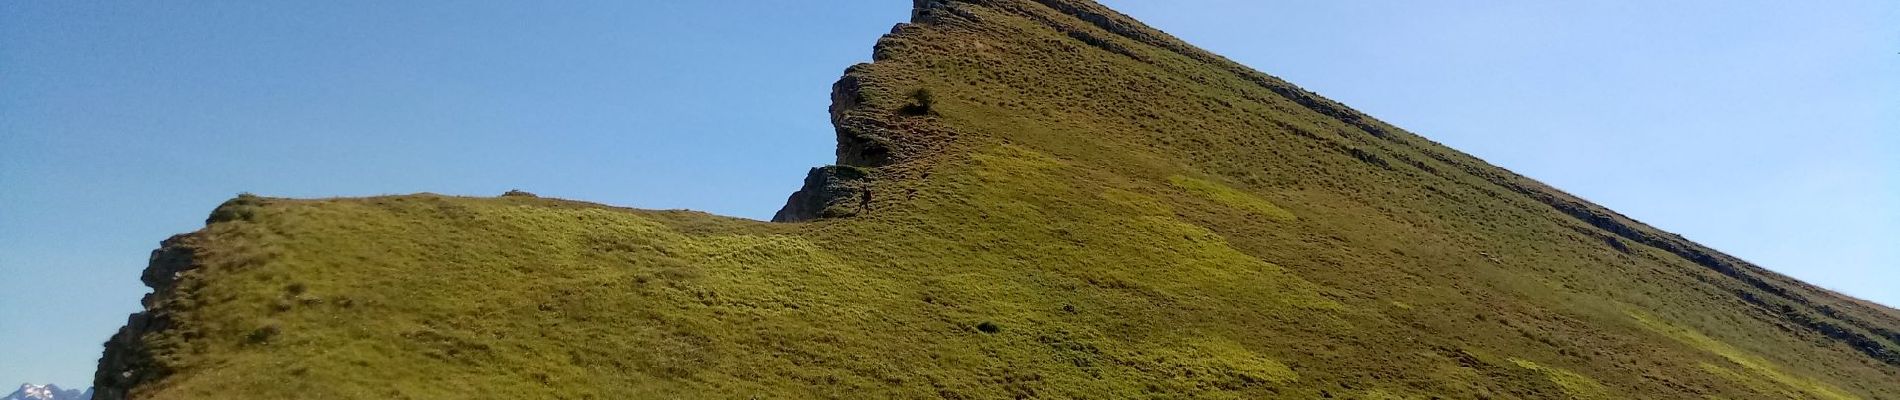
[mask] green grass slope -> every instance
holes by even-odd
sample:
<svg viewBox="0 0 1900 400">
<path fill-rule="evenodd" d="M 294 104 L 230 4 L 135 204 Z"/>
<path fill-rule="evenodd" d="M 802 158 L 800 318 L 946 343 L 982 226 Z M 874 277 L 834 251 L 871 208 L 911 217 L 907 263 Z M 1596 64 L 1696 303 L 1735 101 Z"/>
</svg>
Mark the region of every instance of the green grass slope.
<svg viewBox="0 0 1900 400">
<path fill-rule="evenodd" d="M 818 169 L 779 218 L 792 223 L 757 222 L 691 212 L 634 210 L 528 196 L 473 198 L 431 195 L 311 200 L 240 197 L 219 207 L 203 230 L 166 240 L 144 277 L 156 291 L 108 347 L 96 380 L 102 398 L 196 399 L 519 398 L 1261 398 L 1900 399 L 1900 313 L 1777 275 L 1503 170 L 1176 40 L 1093 3 L 1079 0 L 919 0 L 916 15 L 877 43 L 873 63 L 850 67 L 834 95 L 840 167 Z"/>
</svg>

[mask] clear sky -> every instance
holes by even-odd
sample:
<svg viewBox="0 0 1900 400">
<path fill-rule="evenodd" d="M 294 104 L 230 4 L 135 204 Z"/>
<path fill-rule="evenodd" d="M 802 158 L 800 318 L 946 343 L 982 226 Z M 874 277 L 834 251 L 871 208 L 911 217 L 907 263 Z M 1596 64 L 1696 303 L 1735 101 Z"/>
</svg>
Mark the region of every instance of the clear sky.
<svg viewBox="0 0 1900 400">
<path fill-rule="evenodd" d="M 776 210 L 810 167 L 831 161 L 833 135 L 825 112 L 830 84 L 851 63 L 866 61 L 874 38 L 907 17 L 910 1 L 534 2 L 302 2 L 277 0 L 186 4 L 131 1 L 0 1 L 0 385 L 12 380 L 86 386 L 102 343 L 139 305 L 139 272 L 160 239 L 198 228 L 212 207 L 239 192 L 294 198 L 426 192 L 493 196 L 514 187 L 550 196 L 645 208 L 688 208 L 763 220 Z M 1434 139 L 1672 231 L 1810 282 L 1888 304 L 1900 304 L 1900 67 L 1900 5 L 1886 0 L 1811 2 L 1728 0 L 1586 2 L 1121 0 L 1107 3 L 1169 32 Z"/>
</svg>

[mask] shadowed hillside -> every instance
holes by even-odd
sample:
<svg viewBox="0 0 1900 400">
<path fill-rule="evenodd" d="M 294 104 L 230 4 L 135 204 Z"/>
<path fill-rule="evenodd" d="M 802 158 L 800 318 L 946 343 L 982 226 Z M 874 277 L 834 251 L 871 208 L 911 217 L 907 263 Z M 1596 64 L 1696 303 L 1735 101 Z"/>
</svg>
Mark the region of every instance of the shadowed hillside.
<svg viewBox="0 0 1900 400">
<path fill-rule="evenodd" d="M 839 165 L 816 168 L 771 224 L 684 211 L 633 210 L 515 193 L 494 199 L 431 195 L 305 200 L 241 196 L 218 207 L 202 230 L 165 240 L 142 279 L 156 290 L 108 346 L 95 382 L 103 399 L 618 398 L 1571 398 L 1900 399 L 1900 312 L 1807 285 L 1681 238 L 1443 146 L 1193 46 L 1085 0 L 920 0 L 911 21 L 876 42 L 872 63 L 849 67 L 833 93 Z"/>
</svg>

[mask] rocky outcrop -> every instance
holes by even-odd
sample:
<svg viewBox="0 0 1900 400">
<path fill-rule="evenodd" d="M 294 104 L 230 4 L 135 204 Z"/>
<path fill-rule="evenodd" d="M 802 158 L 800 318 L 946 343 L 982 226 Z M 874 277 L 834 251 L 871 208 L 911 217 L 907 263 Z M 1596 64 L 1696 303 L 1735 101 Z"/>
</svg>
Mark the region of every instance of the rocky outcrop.
<svg viewBox="0 0 1900 400">
<path fill-rule="evenodd" d="M 871 199 L 869 188 L 871 171 L 860 167 L 834 165 L 814 168 L 809 172 L 803 187 L 791 195 L 786 204 L 773 218 L 773 222 L 795 222 L 826 218 L 845 217 L 855 215 L 869 207 Z"/>
<path fill-rule="evenodd" d="M 870 190 L 867 178 L 870 174 L 870 169 L 891 164 L 893 156 L 891 133 L 902 129 L 888 122 L 892 120 L 887 114 L 864 109 L 864 88 L 860 78 L 870 64 L 860 64 L 850 68 L 842 78 L 834 84 L 830 114 L 836 133 L 836 165 L 813 168 L 809 171 L 802 187 L 791 195 L 784 206 L 773 216 L 772 222 L 794 222 L 854 215 L 869 206 Z"/>
<path fill-rule="evenodd" d="M 126 398 L 130 389 L 144 382 L 153 381 L 169 373 L 169 369 L 156 359 L 156 347 L 163 346 L 148 338 L 149 333 L 168 331 L 172 326 L 168 308 L 162 305 L 161 299 L 170 298 L 182 274 L 197 267 L 195 244 L 197 238 L 193 233 L 174 236 L 162 242 L 160 248 L 153 251 L 147 268 L 140 279 L 155 291 L 142 298 L 143 311 L 130 315 L 125 325 L 105 343 L 105 349 L 94 376 L 95 398 L 113 400 Z"/>
<path fill-rule="evenodd" d="M 836 132 L 836 159 L 838 164 L 871 167 L 882 166 L 891 163 L 893 141 L 887 133 L 895 129 L 882 115 L 860 110 L 864 97 L 860 71 L 869 64 L 860 64 L 849 69 L 843 77 L 834 84 L 830 109 L 830 116 Z"/>
<path fill-rule="evenodd" d="M 810 171 L 803 187 L 792 195 L 774 218 L 773 222 L 792 222 L 852 216 L 871 208 L 873 187 L 870 177 L 880 174 L 902 175 L 917 172 L 904 165 L 945 153 L 943 148 L 954 143 L 958 134 L 935 122 L 935 96 L 928 89 L 915 86 L 915 82 L 897 82 L 871 79 L 878 60 L 887 60 L 889 47 L 900 45 L 899 34 L 943 18 L 974 18 L 958 10 L 952 0 L 917 0 L 911 24 L 897 24 L 873 49 L 873 62 L 850 66 L 833 86 L 829 114 L 836 134 L 835 165 L 815 168 Z"/>
<path fill-rule="evenodd" d="M 161 379 L 172 372 L 163 354 L 178 354 L 197 333 L 174 326 L 173 315 L 180 307 L 174 304 L 181 301 L 189 303 L 193 289 L 199 283 L 191 279 L 192 273 L 207 263 L 203 253 L 206 231 L 202 230 L 195 233 L 176 235 L 162 241 L 160 247 L 152 252 L 147 267 L 141 275 L 141 281 L 154 291 L 142 297 L 143 311 L 130 315 L 126 324 L 105 343 L 93 383 L 96 398 L 114 400 L 127 398 L 132 388 Z M 221 223 L 251 220 L 264 200 L 258 196 L 242 194 L 218 206 L 206 220 L 207 228 Z"/>
</svg>

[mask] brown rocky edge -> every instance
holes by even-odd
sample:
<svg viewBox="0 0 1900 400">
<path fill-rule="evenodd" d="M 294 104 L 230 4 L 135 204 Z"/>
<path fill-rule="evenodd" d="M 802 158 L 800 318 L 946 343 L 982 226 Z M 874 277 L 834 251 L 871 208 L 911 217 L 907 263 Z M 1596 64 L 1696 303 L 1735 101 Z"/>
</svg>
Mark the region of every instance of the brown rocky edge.
<svg viewBox="0 0 1900 400">
<path fill-rule="evenodd" d="M 178 354 L 188 350 L 189 341 L 197 337 L 191 328 L 172 324 L 174 313 L 186 308 L 192 300 L 189 293 L 202 284 L 191 272 L 201 267 L 202 234 L 196 232 L 173 236 L 161 242 L 160 247 L 152 252 L 148 265 L 141 275 L 141 281 L 154 291 L 141 299 L 143 311 L 130 315 L 126 324 L 104 344 L 104 350 L 94 377 L 95 399 L 114 400 L 128 398 L 132 389 L 145 383 L 158 381 L 174 372 L 173 365 L 160 354 Z M 220 222 L 248 219 L 261 199 L 249 194 L 242 194 L 216 208 L 206 222 L 207 226 Z"/>
<path fill-rule="evenodd" d="M 829 111 L 836 135 L 836 160 L 834 165 L 813 168 L 808 174 L 803 187 L 789 197 L 786 204 L 774 215 L 773 222 L 795 222 L 851 216 L 873 208 L 875 182 L 881 178 L 904 178 L 921 171 L 919 164 L 943 153 L 944 148 L 954 144 L 957 134 L 934 121 L 933 96 L 927 89 L 908 89 L 907 83 L 875 80 L 871 71 L 882 66 L 876 62 L 887 59 L 889 39 L 921 24 L 929 24 L 952 9 L 945 0 L 915 0 L 911 23 L 897 24 L 873 49 L 873 62 L 852 65 L 833 86 Z M 873 96 L 898 99 L 904 103 L 893 110 L 866 106 L 867 99 Z M 902 179 L 883 179 L 888 182 Z"/>
<path fill-rule="evenodd" d="M 836 164 L 811 169 L 803 188 L 793 194 L 773 221 L 792 222 L 853 216 L 873 207 L 872 194 L 878 176 L 905 178 L 922 169 L 916 164 L 928 160 L 953 141 L 955 134 L 934 123 L 929 92 L 900 90 L 906 82 L 870 82 L 870 71 L 886 52 L 874 49 L 873 62 L 850 66 L 834 86 L 830 114 L 837 136 Z M 153 291 L 142 299 L 143 310 L 129 316 L 127 323 L 106 342 L 94 379 L 97 400 L 127 399 L 134 389 L 172 375 L 176 367 L 161 355 L 186 353 L 195 333 L 173 323 L 173 314 L 188 308 L 191 288 L 201 285 L 190 272 L 201 267 L 202 235 L 195 232 L 166 238 L 154 252 L 140 280 Z M 245 193 L 220 205 L 205 222 L 207 226 L 220 222 L 246 219 L 262 199 Z M 891 96 L 906 99 L 907 104 L 892 111 L 863 106 L 867 96 Z M 942 6 L 921 0 L 912 23 L 928 23 L 930 7 Z M 890 33 L 895 35 L 912 28 L 912 24 L 898 24 Z M 533 196 L 527 192 L 511 191 L 505 196 Z M 887 42 L 881 39 L 877 48 L 882 49 Z M 889 184 L 903 181 L 890 178 Z"/>
</svg>

